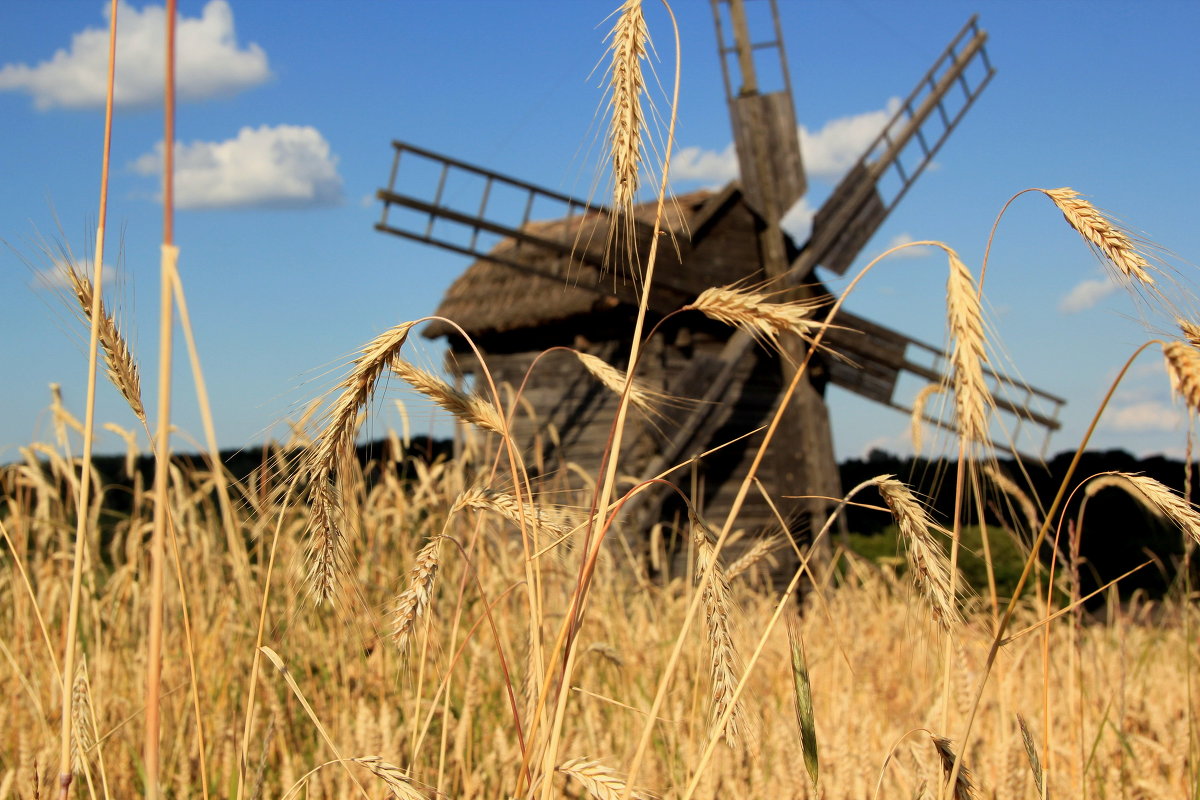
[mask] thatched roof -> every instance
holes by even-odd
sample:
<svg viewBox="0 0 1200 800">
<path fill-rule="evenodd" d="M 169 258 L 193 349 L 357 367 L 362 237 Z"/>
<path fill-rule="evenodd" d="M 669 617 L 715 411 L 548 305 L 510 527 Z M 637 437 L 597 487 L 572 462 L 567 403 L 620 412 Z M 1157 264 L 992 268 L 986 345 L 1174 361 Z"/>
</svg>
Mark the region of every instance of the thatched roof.
<svg viewBox="0 0 1200 800">
<path fill-rule="evenodd" d="M 521 231 L 540 240 L 561 243 L 557 249 L 511 238 L 502 239 L 490 252 L 489 257 L 474 262 L 450 287 L 435 314 L 452 319 L 473 335 L 486 335 L 545 325 L 636 301 L 633 283 L 629 275 L 618 275 L 598 267 L 609 237 L 612 220 L 607 213 L 589 212 L 564 219 L 530 222 Z M 740 191 L 732 184 L 721 191 L 702 190 L 683 195 L 668 203 L 664 210 L 664 228 L 674 237 L 675 245 L 664 239 L 658 249 L 655 283 L 659 286 L 651 296 L 665 306 L 676 307 L 696 294 L 681 278 L 680 264 L 714 220 L 740 198 Z M 636 205 L 634 216 L 641 224 L 637 245 L 644 260 L 658 204 L 654 202 Z M 451 333 L 453 328 L 436 320 L 425 328 L 423 335 L 433 338 Z"/>
</svg>

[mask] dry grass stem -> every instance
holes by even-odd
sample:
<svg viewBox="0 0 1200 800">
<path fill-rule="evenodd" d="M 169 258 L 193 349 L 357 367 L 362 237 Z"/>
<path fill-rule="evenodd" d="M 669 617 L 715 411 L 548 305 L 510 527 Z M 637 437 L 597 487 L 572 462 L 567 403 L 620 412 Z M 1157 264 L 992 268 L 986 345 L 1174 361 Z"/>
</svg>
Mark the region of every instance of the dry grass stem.
<svg viewBox="0 0 1200 800">
<path fill-rule="evenodd" d="M 440 547 L 446 535 L 438 534 L 431 538 L 416 556 L 414 564 L 409 574 L 409 586 L 396 600 L 393 616 L 392 639 L 401 654 L 406 654 L 415 625 L 423 616 L 431 601 L 433 584 L 440 565 Z"/>
<path fill-rule="evenodd" d="M 141 395 L 140 372 L 129 347 L 114 318 L 107 310 L 101 298 L 98 337 L 104 356 L 107 376 L 124 398 L 137 418 L 145 424 L 146 418 Z M 59 260 L 59 268 L 71 287 L 71 291 L 77 302 L 80 315 L 84 322 L 90 324 L 94 288 L 90 277 L 80 272 L 72 262 Z"/>
<path fill-rule="evenodd" d="M 944 773 L 947 779 L 951 776 L 956 758 L 952 745 L 952 740 L 931 734 L 931 739 L 939 757 Z M 953 800 L 974 800 L 975 796 L 971 773 L 964 764 L 960 764 L 952 795 Z"/>
<path fill-rule="evenodd" d="M 350 456 L 358 430 L 360 410 L 367 404 L 383 371 L 405 342 L 414 322 L 405 322 L 386 331 L 363 347 L 346 377 L 335 389 L 337 398 L 325 415 L 321 433 L 303 456 L 301 465 L 303 473 L 310 480 L 309 493 L 310 519 L 307 527 L 309 591 L 318 603 L 331 602 L 335 596 L 341 572 L 344 546 L 338 493 L 334 482 L 340 467 Z"/>
<path fill-rule="evenodd" d="M 919 593 L 928 602 L 933 618 L 946 630 L 950 630 L 963 622 L 956 599 L 951 590 L 951 566 L 945 554 L 930 532 L 937 529 L 928 512 L 916 499 L 906 485 L 886 474 L 875 479 L 880 492 L 896 520 L 905 548 L 912 580 Z"/>
<path fill-rule="evenodd" d="M 724 729 L 719 731 L 713 730 L 709 734 L 722 736 L 730 747 L 736 747 L 740 737 L 747 733 L 741 700 L 734 701 L 734 694 L 741 671 L 741 662 L 731 636 L 730 612 L 733 604 L 729 584 L 719 563 L 713 545 L 715 538 L 703 522 L 693 515 L 692 522 L 692 536 L 697 549 L 696 575 L 698 580 L 711 565 L 712 576 L 704 590 L 703 599 L 709 647 L 712 682 L 712 705 L 710 724 L 715 728 L 732 702 L 735 706 Z"/>
<path fill-rule="evenodd" d="M 813 320 L 814 313 L 824 304 L 823 300 L 800 301 L 779 303 L 770 301 L 770 294 L 727 286 L 709 288 L 700 294 L 694 302 L 684 307 L 685 310 L 696 310 L 715 320 L 740 329 L 778 351 L 780 335 L 793 334 L 811 343 L 813 334 L 820 330 L 822 323 Z"/>
<path fill-rule="evenodd" d="M 1152 286 L 1156 282 L 1149 273 L 1150 265 L 1128 234 L 1119 227 L 1113 220 L 1102 213 L 1072 189 L 1066 187 L 1052 190 L 1040 190 L 1055 203 L 1068 223 L 1127 279 L 1131 278 Z"/>
<path fill-rule="evenodd" d="M 428 397 L 441 407 L 453 414 L 461 420 L 472 424 L 484 430 L 504 435 L 505 431 L 504 421 L 496 407 L 477 395 L 468 395 L 454 388 L 430 372 L 421 369 L 400 358 L 394 358 L 391 367 L 392 371 L 399 377 L 409 383 L 412 388 Z"/>
<path fill-rule="evenodd" d="M 1190 413 L 1200 412 L 1200 350 L 1188 343 L 1176 340 L 1163 344 L 1162 348 L 1167 371 L 1173 391 L 1187 404 Z"/>
<path fill-rule="evenodd" d="M 953 370 L 951 379 L 955 394 L 956 416 L 959 435 L 969 444 L 987 443 L 988 439 L 988 412 L 993 403 L 984 375 L 983 366 L 986 361 L 984 326 L 978 290 L 970 272 L 954 251 L 947 249 L 950 271 L 947 287 L 947 305 L 949 332 L 952 342 L 950 358 Z"/>
</svg>

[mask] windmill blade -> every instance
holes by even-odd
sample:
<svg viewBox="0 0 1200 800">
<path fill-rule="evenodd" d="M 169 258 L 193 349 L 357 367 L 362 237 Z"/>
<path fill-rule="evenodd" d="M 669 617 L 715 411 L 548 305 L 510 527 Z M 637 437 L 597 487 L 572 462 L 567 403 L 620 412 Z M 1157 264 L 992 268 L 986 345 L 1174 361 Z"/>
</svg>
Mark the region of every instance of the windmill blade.
<svg viewBox="0 0 1200 800">
<path fill-rule="evenodd" d="M 827 330 L 826 341 L 830 348 L 845 359 L 827 359 L 830 382 L 866 398 L 911 415 L 914 410 L 912 404 L 904 399 L 900 391 L 900 380 L 907 378 L 914 383 L 947 385 L 948 370 L 943 350 L 843 310 L 839 312 L 836 322 L 841 326 Z M 1041 434 L 1038 452 L 1044 452 L 1050 435 L 1062 426 L 1058 418 L 1065 399 L 1032 387 L 1023 382 L 985 367 L 984 374 L 997 412 L 1001 413 L 1011 442 L 995 441 L 988 443 L 999 451 L 1013 453 L 1023 449 L 1022 445 L 1028 438 L 1024 431 L 1031 427 Z M 923 414 L 925 421 L 949 431 L 956 430 L 952 422 L 931 414 Z"/>
<path fill-rule="evenodd" d="M 862 248 L 911 187 L 994 75 L 985 47 L 987 35 L 972 16 L 901 105 L 893 117 L 835 189 L 814 218 L 812 235 L 790 267 L 790 274 L 803 278 L 818 264 L 843 275 Z M 888 191 L 880 190 L 885 181 L 892 187 Z"/>
</svg>

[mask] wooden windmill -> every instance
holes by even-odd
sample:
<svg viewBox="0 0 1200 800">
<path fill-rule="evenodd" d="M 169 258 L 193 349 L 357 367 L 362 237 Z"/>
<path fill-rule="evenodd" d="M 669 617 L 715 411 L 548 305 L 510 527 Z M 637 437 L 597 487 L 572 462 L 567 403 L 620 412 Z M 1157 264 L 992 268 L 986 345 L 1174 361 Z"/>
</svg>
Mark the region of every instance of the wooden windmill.
<svg viewBox="0 0 1200 800">
<path fill-rule="evenodd" d="M 798 298 L 827 296 L 814 270 L 818 266 L 841 275 L 932 159 L 993 75 L 975 17 L 962 28 L 816 214 L 809 240 L 798 247 L 779 226 L 785 213 L 807 191 L 776 0 L 769 0 L 773 30 L 753 41 L 742 0 L 712 0 L 725 86 L 741 177 L 720 190 L 686 194 L 670 207 L 666 224 L 680 245 L 661 249 L 648 308 L 658 320 L 712 286 L 769 280 Z M 623 368 L 637 302 L 636 289 L 604 275 L 603 259 L 611 213 L 603 207 L 401 142 L 394 142 L 394 159 L 387 187 L 376 192 L 384 207 L 376 229 L 455 251 L 476 259 L 449 290 L 436 314 L 455 320 L 484 352 L 494 379 L 519 386 L 535 356 L 555 344 L 582 349 Z M 705 452 L 755 429 L 771 418 L 793 367 L 746 336 L 690 312 L 673 316 L 650 342 L 637 368 L 638 377 L 665 394 L 699 401 L 635 426 L 619 456 L 622 473 L 645 478 L 696 456 L 690 480 L 699 487 L 693 500 L 712 518 L 722 519 L 759 443 L 754 435 L 703 457 Z M 937 383 L 943 375 L 941 350 L 843 311 L 827 344 L 847 359 L 817 358 L 806 372 L 760 475 L 787 519 L 818 521 L 827 512 L 825 501 L 782 502 L 786 495 L 840 495 L 824 389 L 828 381 L 894 408 L 911 411 L 895 391 L 902 374 Z M 567 460 L 595 470 L 605 445 L 616 401 L 567 351 L 541 358 L 523 392 L 531 412 L 518 416 L 517 436 L 536 447 L 542 470 L 560 469 Z M 998 398 L 1018 392 L 1022 402 L 1000 402 L 1000 410 L 1048 435 L 1056 427 L 1060 399 L 990 374 Z M 425 330 L 426 337 L 448 337 L 451 365 L 469 378 L 479 370 L 456 329 L 436 322 Z M 641 530 L 671 510 L 671 500 L 647 493 L 626 529 Z M 740 526 L 777 526 L 775 512 L 758 492 L 750 497 L 739 518 Z M 654 203 L 635 208 L 635 237 L 643 254 L 652 234 Z M 764 92 L 758 78 L 761 58 L 777 59 L 782 85 Z M 797 339 L 784 345 L 797 364 L 805 345 Z"/>
</svg>

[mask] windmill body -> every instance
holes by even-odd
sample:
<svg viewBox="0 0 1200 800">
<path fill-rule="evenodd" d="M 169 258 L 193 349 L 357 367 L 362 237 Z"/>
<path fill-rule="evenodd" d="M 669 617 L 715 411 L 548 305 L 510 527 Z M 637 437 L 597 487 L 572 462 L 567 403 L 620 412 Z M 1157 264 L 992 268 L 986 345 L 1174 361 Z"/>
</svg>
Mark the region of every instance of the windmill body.
<svg viewBox="0 0 1200 800">
<path fill-rule="evenodd" d="M 565 349 L 537 356 L 551 347 L 575 348 L 624 369 L 637 305 L 636 286 L 605 270 L 604 248 L 613 215 L 602 207 L 397 141 L 388 187 L 377 192 L 385 207 L 376 229 L 464 253 L 476 259 L 449 290 L 436 314 L 455 320 L 484 353 L 494 380 L 517 387 L 537 359 L 524 390 L 516 431 L 537 474 L 562 476 L 582 488 L 600 464 L 618 401 Z M 742 0 L 712 0 L 742 178 L 717 191 L 689 193 L 668 206 L 665 224 L 673 244 L 660 246 L 649 306 L 651 324 L 690 302 L 708 287 L 769 281 L 792 299 L 829 298 L 815 271 L 818 265 L 842 274 L 922 171 L 993 75 L 983 47 L 986 36 L 972 19 L 958 34 L 818 212 L 809 241 L 798 245 L 779 227 L 782 216 L 806 189 L 779 23 L 771 0 L 773 31 L 752 42 Z M 635 373 L 646 386 L 680 402 L 633 422 L 618 460 L 622 474 L 642 480 L 687 462 L 673 477 L 706 517 L 723 520 L 761 439 L 756 431 L 773 417 L 806 347 L 798 338 L 783 343 L 784 359 L 747 336 L 691 312 L 671 316 L 649 342 Z M 831 382 L 892 407 L 909 410 L 895 390 L 902 375 L 934 383 L 944 378 L 940 351 L 878 324 L 842 312 L 826 341 L 844 360 L 816 352 L 782 416 L 782 426 L 760 471 L 764 490 L 751 493 L 738 517 L 737 527 L 778 529 L 780 516 L 801 538 L 824 518 L 832 497 L 841 496 L 823 389 Z M 1061 400 L 992 374 L 993 389 L 1020 387 L 1019 400 L 1000 403 L 1020 424 L 1054 430 Z M 645 492 L 626 510 L 627 530 L 643 531 L 681 511 L 668 492 Z M 479 368 L 457 328 L 434 322 L 424 335 L 447 338 L 451 368 L 469 379 Z M 783 87 L 761 93 L 754 60 L 765 54 L 781 63 Z M 634 238 L 640 253 L 649 251 L 655 203 L 635 208 Z M 415 168 L 437 176 L 432 190 L 413 193 L 404 180 Z M 520 198 L 521 218 L 503 218 L 494 200 L 501 195 Z"/>
</svg>

